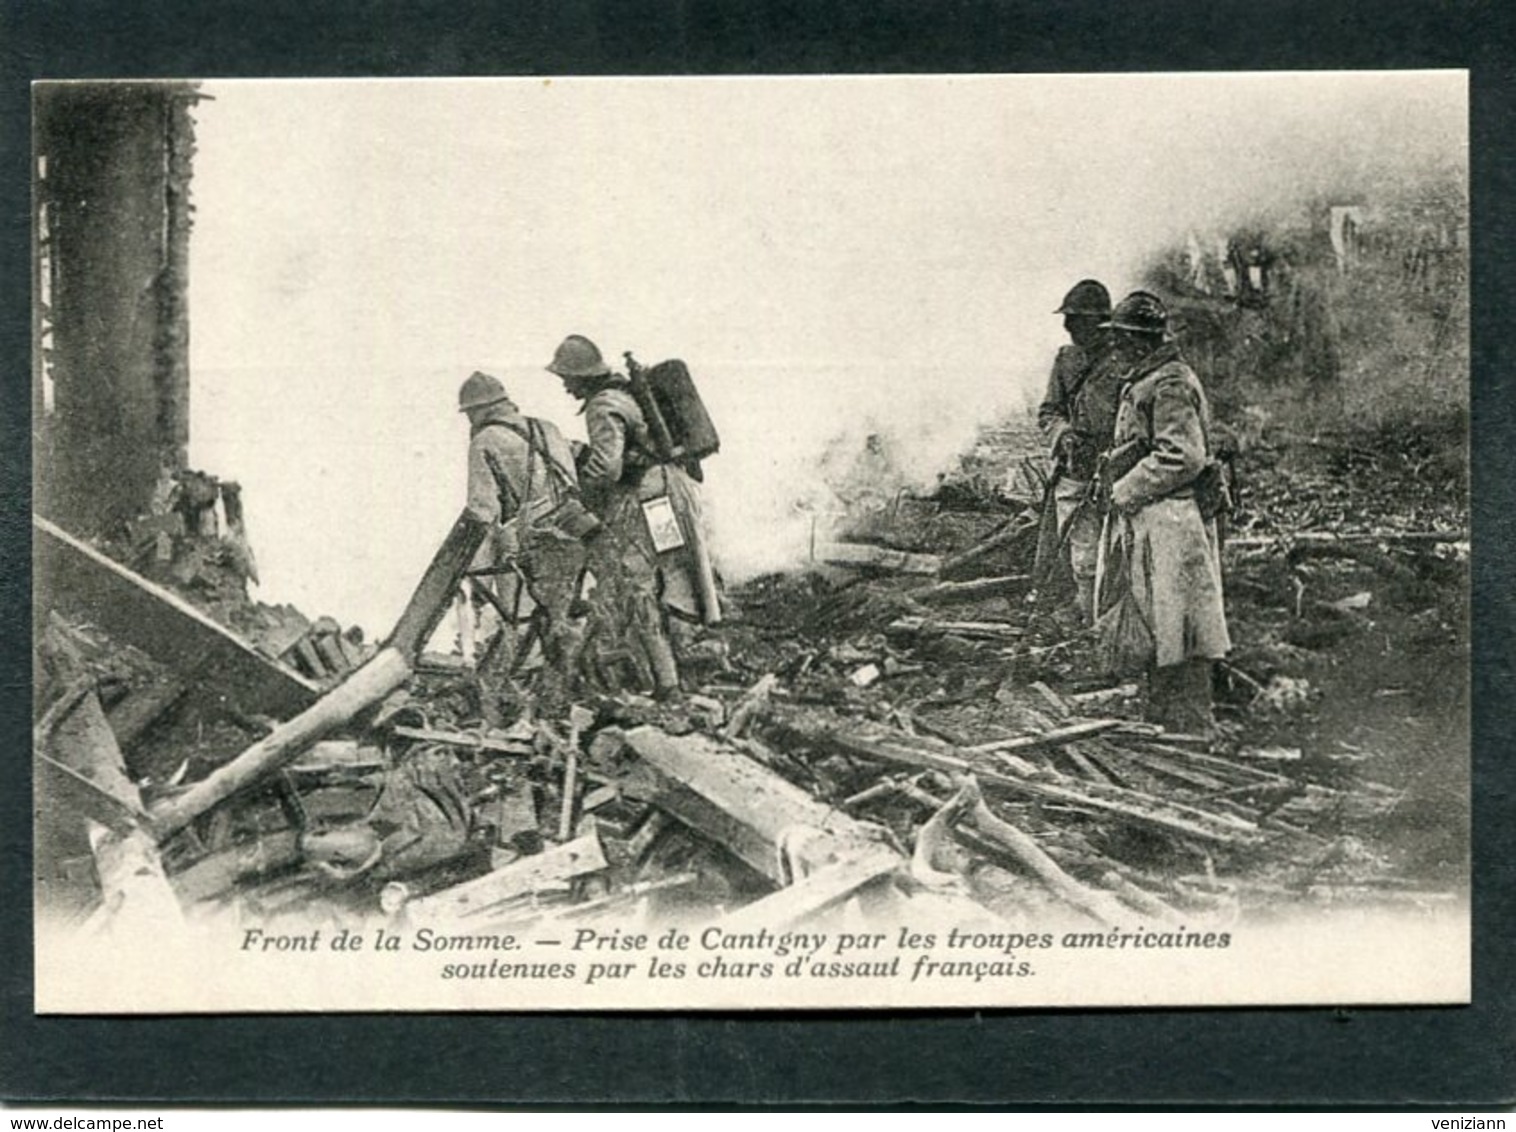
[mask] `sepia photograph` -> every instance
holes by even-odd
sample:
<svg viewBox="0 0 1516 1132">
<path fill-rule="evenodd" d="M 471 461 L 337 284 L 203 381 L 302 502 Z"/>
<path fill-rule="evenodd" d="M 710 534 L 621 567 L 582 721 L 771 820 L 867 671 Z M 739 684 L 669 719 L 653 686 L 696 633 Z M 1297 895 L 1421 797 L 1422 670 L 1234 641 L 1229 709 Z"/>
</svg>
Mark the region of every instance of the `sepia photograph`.
<svg viewBox="0 0 1516 1132">
<path fill-rule="evenodd" d="M 1467 71 L 796 76 L 790 77 L 71 81 L 32 86 L 33 773 L 36 1012 L 67 1015 L 296 1011 L 557 1011 L 1452 1004 L 1470 1002 L 1469 115 Z"/>
</svg>

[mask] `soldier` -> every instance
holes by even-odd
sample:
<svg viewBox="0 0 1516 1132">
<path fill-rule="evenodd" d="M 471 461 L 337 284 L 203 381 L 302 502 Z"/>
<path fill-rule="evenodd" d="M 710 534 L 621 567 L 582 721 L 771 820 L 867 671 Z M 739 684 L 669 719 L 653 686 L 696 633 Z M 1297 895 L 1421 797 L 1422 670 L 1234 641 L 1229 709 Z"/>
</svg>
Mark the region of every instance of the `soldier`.
<svg viewBox="0 0 1516 1132">
<path fill-rule="evenodd" d="M 500 723 L 501 698 L 511 683 L 512 670 L 523 652 L 514 638 L 522 591 L 534 604 L 531 633 L 540 643 L 544 660 L 538 691 L 538 708 L 549 715 L 563 711 L 573 687 L 583 631 L 573 609 L 585 562 L 585 540 L 594 537 L 600 525 L 580 499 L 572 449 L 552 423 L 522 415 L 495 376 L 475 371 L 460 388 L 459 407 L 470 422 L 467 509 L 476 517 L 494 525 L 494 539 L 481 551 L 490 571 L 515 582 L 502 588 L 517 595 L 509 612 L 502 606 L 503 630 L 478 668 L 482 710 L 487 722 Z"/>
<path fill-rule="evenodd" d="M 668 623 L 671 615 L 686 625 L 713 625 L 721 618 L 712 587 L 701 585 L 690 550 L 704 544 L 699 501 L 695 485 L 680 467 L 659 460 L 646 418 L 626 378 L 612 372 L 592 340 L 571 334 L 559 346 L 547 369 L 562 379 L 566 391 L 581 402 L 589 441 L 579 453 L 579 474 L 586 501 L 605 526 L 605 537 L 595 546 L 590 567 L 597 583 L 597 615 L 590 631 L 600 649 L 613 657 L 627 652 L 639 678 L 661 698 L 677 696 L 682 690 Z"/>
<path fill-rule="evenodd" d="M 1221 567 L 1215 516 L 1224 508 L 1224 488 L 1213 456 L 1208 399 L 1199 380 L 1168 335 L 1168 315 L 1160 298 L 1139 290 L 1121 300 L 1107 324 L 1114 331 L 1117 351 L 1126 367 L 1115 426 L 1114 447 L 1101 468 L 1111 507 L 1110 537 L 1120 540 L 1126 581 L 1154 641 L 1148 673 L 1147 716 L 1167 729 L 1188 733 L 1212 732 L 1211 671 L 1214 662 L 1231 649 L 1223 602 Z"/>
<path fill-rule="evenodd" d="M 1044 540 L 1036 576 L 1048 578 L 1053 564 L 1046 556 L 1067 547 L 1067 559 L 1075 581 L 1077 610 L 1085 620 L 1093 619 L 1092 596 L 1101 521 L 1090 501 L 1090 487 L 1099 455 L 1111 445 L 1120 372 L 1113 362 L 1111 334 L 1103 325 L 1112 311 L 1107 289 L 1096 280 L 1086 278 L 1070 289 L 1055 314 L 1061 314 L 1072 343 L 1059 349 L 1037 419 L 1054 466 L 1050 488 L 1055 504 L 1057 541 Z"/>
</svg>

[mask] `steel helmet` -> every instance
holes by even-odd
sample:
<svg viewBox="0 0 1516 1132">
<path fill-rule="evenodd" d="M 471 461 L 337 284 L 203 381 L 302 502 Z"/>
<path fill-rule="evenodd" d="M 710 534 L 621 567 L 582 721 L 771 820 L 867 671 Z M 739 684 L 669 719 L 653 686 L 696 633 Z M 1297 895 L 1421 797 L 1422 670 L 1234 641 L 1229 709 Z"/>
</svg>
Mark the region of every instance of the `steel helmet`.
<svg viewBox="0 0 1516 1132">
<path fill-rule="evenodd" d="M 1108 321 L 1101 325 L 1117 329 L 1160 335 L 1166 333 L 1168 322 L 1168 313 L 1162 300 L 1150 292 L 1138 290 L 1128 295 L 1117 304 Z"/>
<path fill-rule="evenodd" d="M 565 338 L 556 349 L 552 362 L 546 367 L 548 371 L 562 377 L 590 378 L 609 375 L 610 369 L 605 363 L 598 347 L 588 338 L 574 334 Z"/>
<path fill-rule="evenodd" d="M 1065 296 L 1059 308 L 1052 313 L 1068 315 L 1095 315 L 1108 318 L 1111 313 L 1111 302 L 1108 290 L 1104 285 L 1093 279 L 1085 279 L 1075 284 Z"/>
<path fill-rule="evenodd" d="M 459 392 L 459 411 L 464 412 L 508 399 L 504 386 L 496 377 L 476 370 L 463 383 Z"/>
</svg>

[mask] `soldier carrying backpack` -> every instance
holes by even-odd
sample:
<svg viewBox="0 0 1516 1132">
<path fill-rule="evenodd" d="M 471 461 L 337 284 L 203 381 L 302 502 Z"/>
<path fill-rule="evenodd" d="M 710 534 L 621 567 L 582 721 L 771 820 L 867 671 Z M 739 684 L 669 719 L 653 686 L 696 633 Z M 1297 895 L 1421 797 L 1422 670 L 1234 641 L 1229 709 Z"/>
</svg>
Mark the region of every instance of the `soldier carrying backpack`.
<svg viewBox="0 0 1516 1132">
<path fill-rule="evenodd" d="M 588 438 L 578 460 L 579 480 L 586 502 L 605 526 L 606 536 L 594 546 L 590 569 L 602 594 L 599 604 L 609 614 L 599 621 L 621 639 L 606 651 L 614 654 L 624 642 L 639 680 L 664 697 L 679 694 L 679 671 L 670 633 L 684 642 L 721 620 L 721 601 L 707 542 L 697 481 L 703 477 L 699 461 L 716 452 L 720 445 L 683 362 L 669 361 L 646 371 L 628 356 L 628 377 L 612 372 L 592 340 L 572 334 L 559 345 L 547 369 L 562 379 L 566 391 L 581 402 Z"/>
</svg>

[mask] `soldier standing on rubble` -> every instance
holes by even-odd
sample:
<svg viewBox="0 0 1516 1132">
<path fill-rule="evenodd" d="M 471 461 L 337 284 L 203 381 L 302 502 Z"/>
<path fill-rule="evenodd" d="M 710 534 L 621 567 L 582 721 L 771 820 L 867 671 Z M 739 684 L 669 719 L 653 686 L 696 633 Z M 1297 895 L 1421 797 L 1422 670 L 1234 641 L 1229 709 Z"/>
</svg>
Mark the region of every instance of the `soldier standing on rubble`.
<svg viewBox="0 0 1516 1132">
<path fill-rule="evenodd" d="M 1111 333 L 1103 325 L 1111 313 L 1110 295 L 1103 284 L 1087 278 L 1071 288 L 1054 314 L 1061 314 L 1071 342 L 1058 351 L 1037 420 L 1053 463 L 1051 493 L 1055 506 L 1057 542 L 1038 548 L 1045 554 L 1063 554 L 1063 546 L 1076 584 L 1076 604 L 1082 619 L 1093 619 L 1092 596 L 1101 518 L 1092 504 L 1090 487 L 1098 457 L 1111 444 L 1119 385 L 1119 369 L 1114 363 Z M 1036 576 L 1043 579 L 1050 577 L 1054 561 L 1039 561 Z"/>
<path fill-rule="evenodd" d="M 1117 350 L 1125 366 L 1112 450 L 1101 462 L 1100 476 L 1110 505 L 1109 539 L 1120 540 L 1123 576 L 1152 636 L 1147 695 L 1147 717 L 1173 731 L 1206 734 L 1212 732 L 1211 669 L 1231 649 L 1223 602 L 1220 556 L 1215 517 L 1224 507 L 1225 488 L 1212 452 L 1210 409 L 1205 390 L 1169 335 L 1167 310 L 1157 295 L 1137 290 L 1118 303 L 1107 325 L 1115 333 Z"/>
<path fill-rule="evenodd" d="M 586 542 L 598 532 L 599 523 L 581 502 L 571 446 L 552 423 L 522 415 L 497 378 L 477 371 L 461 385 L 458 405 L 470 422 L 467 508 L 472 515 L 493 525 L 495 536 L 481 551 L 490 572 L 515 578 L 516 601 L 502 603 L 502 630 L 479 667 L 482 711 L 487 722 L 500 723 L 501 699 L 511 684 L 512 671 L 523 652 L 515 638 L 521 590 L 534 602 L 533 622 L 527 633 L 539 640 L 545 662 L 538 689 L 538 709 L 548 715 L 562 712 L 573 689 L 582 635 L 573 607 L 585 564 Z"/>
<path fill-rule="evenodd" d="M 641 680 L 661 699 L 680 694 L 680 678 L 670 634 L 670 615 L 686 625 L 719 621 L 719 610 L 706 610 L 687 555 L 660 553 L 642 504 L 665 497 L 685 540 L 703 537 L 698 497 L 688 475 L 676 465 L 659 462 L 646 418 L 626 378 L 611 372 L 594 342 L 580 335 L 570 335 L 559 345 L 547 370 L 561 378 L 566 392 L 581 402 L 589 441 L 578 454 L 580 479 L 586 502 L 601 519 L 606 533 L 592 551 L 590 567 L 596 581 L 596 616 L 591 622 L 592 649 L 604 656 L 629 660 Z"/>
</svg>

